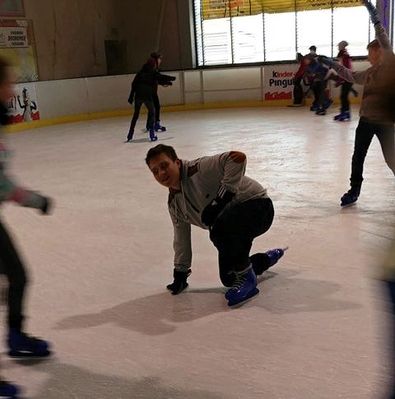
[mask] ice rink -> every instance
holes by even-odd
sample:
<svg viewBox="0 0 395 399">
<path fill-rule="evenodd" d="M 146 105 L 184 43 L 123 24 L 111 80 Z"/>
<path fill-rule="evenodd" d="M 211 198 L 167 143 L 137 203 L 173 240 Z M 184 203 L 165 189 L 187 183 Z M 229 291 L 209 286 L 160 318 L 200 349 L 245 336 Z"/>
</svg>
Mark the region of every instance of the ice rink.
<svg viewBox="0 0 395 399">
<path fill-rule="evenodd" d="M 41 216 L 35 211 L 8 204 L 0 211 L 26 261 L 32 281 L 27 296 L 28 332 L 52 341 L 55 353 L 52 359 L 40 362 L 18 362 L 7 358 L 2 343 L 2 364 L 4 376 L 24 387 L 25 398 L 34 399 L 378 399 L 384 391 L 387 378 L 387 337 L 385 303 L 377 278 L 381 258 L 392 234 L 395 203 L 394 177 L 384 161 L 378 141 L 374 139 L 365 164 L 365 181 L 358 205 L 345 209 L 339 207 L 339 198 L 347 190 L 357 113 L 355 108 L 353 121 L 341 124 L 333 121 L 334 109 L 325 117 L 314 116 L 305 108 L 247 108 L 169 113 L 163 114 L 162 121 L 169 131 L 159 134 L 159 141 L 151 144 L 139 129 L 132 143 L 124 144 L 130 118 L 106 119 L 41 128 L 6 136 L 10 147 L 15 152 L 10 171 L 24 185 L 53 197 L 56 205 L 52 216 Z M 218 276 L 216 252 L 204 230 L 193 228 L 193 269 L 189 289 L 177 297 L 170 295 L 164 287 L 172 280 L 172 226 L 167 210 L 167 191 L 155 181 L 144 161 L 147 150 L 158 142 L 174 146 L 181 160 L 232 150 L 244 151 L 248 156 L 247 174 L 265 186 L 274 203 L 276 215 L 272 228 L 254 242 L 254 250 L 264 251 L 274 247 L 290 246 L 280 262 L 261 278 L 259 296 L 238 309 L 228 309 Z M 141 116 L 138 127 L 143 128 L 145 116 Z"/>
</svg>

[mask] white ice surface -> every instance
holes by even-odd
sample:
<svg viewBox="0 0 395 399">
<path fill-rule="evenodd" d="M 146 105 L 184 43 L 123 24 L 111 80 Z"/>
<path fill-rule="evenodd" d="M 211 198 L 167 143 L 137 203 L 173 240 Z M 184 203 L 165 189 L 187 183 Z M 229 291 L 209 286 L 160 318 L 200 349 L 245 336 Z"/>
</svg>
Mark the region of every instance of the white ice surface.
<svg viewBox="0 0 395 399">
<path fill-rule="evenodd" d="M 54 198 L 57 205 L 52 216 L 42 217 L 34 210 L 5 205 L 1 213 L 25 259 L 32 279 L 27 300 L 28 331 L 52 341 L 56 355 L 52 360 L 34 364 L 15 362 L 2 355 L 3 375 L 25 387 L 25 397 L 32 399 L 315 399 L 378 399 L 386 383 L 386 329 L 383 294 L 375 280 L 382 254 L 389 241 L 395 203 L 394 177 L 384 162 L 378 140 L 374 139 L 366 161 L 363 191 L 357 206 L 341 210 L 338 199 L 347 190 L 356 121 L 342 124 L 332 121 L 333 115 L 318 117 L 303 109 L 279 108 L 215 110 L 164 114 L 162 119 L 169 132 L 159 133 L 160 143 L 173 145 L 181 158 L 190 159 L 233 149 L 244 151 L 248 157 L 247 174 L 267 187 L 274 202 L 276 216 L 271 231 L 255 240 L 254 249 L 260 251 L 279 246 L 290 246 L 289 250 L 279 264 L 264 276 L 259 297 L 234 311 L 227 307 L 218 277 L 216 253 L 205 231 L 193 228 L 193 271 L 188 292 L 173 297 L 164 289 L 172 274 L 172 227 L 167 211 L 167 192 L 153 178 L 144 162 L 146 152 L 152 145 L 138 129 L 135 143 L 123 144 L 129 122 L 128 117 L 55 126 L 11 135 L 6 138 L 15 154 L 11 170 L 19 181 Z M 141 116 L 139 129 L 145 124 Z"/>
</svg>

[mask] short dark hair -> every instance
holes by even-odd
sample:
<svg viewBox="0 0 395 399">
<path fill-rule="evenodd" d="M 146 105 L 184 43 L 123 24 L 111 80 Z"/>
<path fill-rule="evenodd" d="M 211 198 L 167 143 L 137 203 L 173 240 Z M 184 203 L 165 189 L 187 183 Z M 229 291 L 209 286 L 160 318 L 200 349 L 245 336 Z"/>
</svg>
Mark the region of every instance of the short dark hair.
<svg viewBox="0 0 395 399">
<path fill-rule="evenodd" d="M 171 160 L 175 161 L 179 158 L 178 157 L 175 150 L 172 146 L 168 146 L 163 144 L 159 144 L 154 147 L 150 149 L 147 153 L 145 161 L 148 166 L 149 166 L 149 162 L 154 158 L 162 154 L 164 154 L 168 156 Z"/>
<path fill-rule="evenodd" d="M 158 52 L 152 52 L 150 55 L 150 57 L 155 59 L 158 60 L 156 59 L 162 58 L 162 55 Z"/>
<path fill-rule="evenodd" d="M 377 49 L 381 48 L 380 42 L 376 39 L 374 39 L 374 40 L 370 42 L 367 46 L 367 49 L 374 48 L 372 49 Z"/>
<path fill-rule="evenodd" d="M 1 57 L 0 58 L 0 84 L 2 84 L 6 78 L 8 73 L 7 70 L 11 65 L 5 58 Z"/>
<path fill-rule="evenodd" d="M 310 50 L 316 51 L 317 50 L 316 46 L 313 45 L 309 47 L 309 51 Z"/>
</svg>

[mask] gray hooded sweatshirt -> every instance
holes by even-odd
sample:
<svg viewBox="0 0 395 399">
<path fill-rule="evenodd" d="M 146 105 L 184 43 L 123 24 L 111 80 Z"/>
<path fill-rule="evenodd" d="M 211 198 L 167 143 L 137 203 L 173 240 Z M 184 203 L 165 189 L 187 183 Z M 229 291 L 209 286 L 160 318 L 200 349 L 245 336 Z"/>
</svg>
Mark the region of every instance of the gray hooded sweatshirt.
<svg viewBox="0 0 395 399">
<path fill-rule="evenodd" d="M 191 224 L 205 229 L 209 228 L 201 222 L 201 214 L 205 207 L 216 197 L 218 192 L 224 189 L 236 194 L 231 201 L 226 205 L 225 210 L 239 203 L 258 198 L 267 198 L 267 190 L 254 180 L 244 175 L 247 161 L 244 153 L 232 151 L 212 156 L 207 156 L 191 161 L 181 161 L 180 179 L 181 187 L 179 191 L 169 189 L 168 207 L 174 229 L 174 238 L 173 245 L 175 253 L 174 262 L 175 269 L 181 271 L 187 271 L 191 266 L 192 255 L 191 242 Z"/>
</svg>

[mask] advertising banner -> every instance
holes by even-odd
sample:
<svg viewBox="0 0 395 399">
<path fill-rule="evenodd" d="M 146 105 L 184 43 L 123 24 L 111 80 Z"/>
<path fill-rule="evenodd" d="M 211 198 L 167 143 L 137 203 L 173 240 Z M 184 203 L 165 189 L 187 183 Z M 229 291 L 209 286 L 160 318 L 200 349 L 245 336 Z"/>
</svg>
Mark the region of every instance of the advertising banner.
<svg viewBox="0 0 395 399">
<path fill-rule="evenodd" d="M 299 65 L 295 64 L 285 64 L 283 65 L 270 65 L 264 67 L 264 93 L 263 97 L 265 101 L 282 100 L 292 100 L 293 90 L 293 83 L 294 77 Z"/>
<path fill-rule="evenodd" d="M 208 19 L 223 18 L 254 15 L 264 13 L 276 13 L 302 11 L 325 9 L 329 9 L 333 7 L 346 7 L 361 6 L 361 2 L 357 0 L 275 0 L 201 0 L 201 8 L 203 19 Z"/>
<path fill-rule="evenodd" d="M 0 55 L 13 65 L 15 76 L 17 82 L 26 82 L 38 80 L 38 72 L 36 59 L 34 35 L 31 20 L 21 19 L 0 19 Z"/>
<path fill-rule="evenodd" d="M 27 122 L 40 119 L 40 115 L 37 101 L 35 83 L 27 83 L 25 84 L 19 84 L 15 86 L 15 94 L 13 98 L 11 98 L 8 105 L 10 114 L 10 122 L 13 123 Z"/>
</svg>

